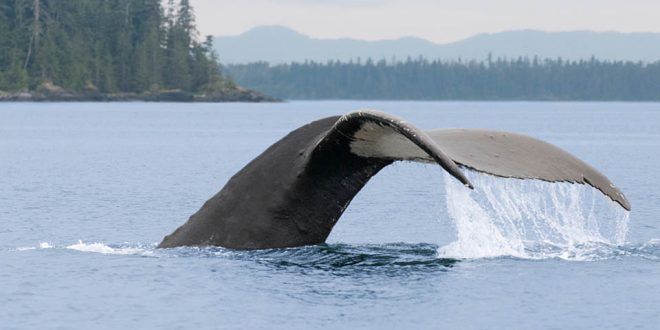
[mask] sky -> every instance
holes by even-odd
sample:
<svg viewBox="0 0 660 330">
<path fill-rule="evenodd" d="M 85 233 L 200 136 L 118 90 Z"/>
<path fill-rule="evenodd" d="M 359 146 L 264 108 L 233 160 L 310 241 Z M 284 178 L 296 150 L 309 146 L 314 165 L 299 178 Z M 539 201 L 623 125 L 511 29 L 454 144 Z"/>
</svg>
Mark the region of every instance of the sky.
<svg viewBox="0 0 660 330">
<path fill-rule="evenodd" d="M 456 41 L 477 34 L 522 29 L 533 29 L 549 31 L 591 30 L 597 31 L 644 32 L 660 32 L 660 0 L 494 0 L 352 0 L 190 0 L 195 9 L 198 27 L 202 35 L 230 36 L 240 34 L 256 26 L 269 25 L 283 25 L 315 38 L 339 38 L 346 37 L 369 40 L 394 39 L 407 36 L 414 36 L 441 43 Z"/>
</svg>

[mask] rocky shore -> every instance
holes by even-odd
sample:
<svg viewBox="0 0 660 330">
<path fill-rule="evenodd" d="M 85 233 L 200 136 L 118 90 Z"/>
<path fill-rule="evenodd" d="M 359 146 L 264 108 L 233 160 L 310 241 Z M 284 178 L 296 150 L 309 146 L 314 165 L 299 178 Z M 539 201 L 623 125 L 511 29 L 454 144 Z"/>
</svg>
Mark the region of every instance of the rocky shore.
<svg viewBox="0 0 660 330">
<path fill-rule="evenodd" d="M 71 90 L 67 90 L 51 83 L 43 83 L 36 89 L 32 91 L 20 91 L 10 92 L 0 91 L 0 102 L 84 102 L 88 101 L 97 102 L 145 101 L 148 102 L 277 102 L 282 101 L 277 99 L 252 90 L 236 86 L 230 89 L 210 93 L 196 94 L 179 90 L 162 90 L 143 93 L 101 93 L 94 89 L 87 89 L 75 91 Z"/>
</svg>

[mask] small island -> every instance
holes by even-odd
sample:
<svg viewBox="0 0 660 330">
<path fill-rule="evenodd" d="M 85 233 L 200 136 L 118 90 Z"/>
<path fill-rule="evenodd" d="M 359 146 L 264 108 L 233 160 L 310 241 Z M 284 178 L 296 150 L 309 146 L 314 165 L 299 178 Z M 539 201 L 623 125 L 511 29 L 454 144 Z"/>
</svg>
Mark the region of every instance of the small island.
<svg viewBox="0 0 660 330">
<path fill-rule="evenodd" d="M 196 26 L 193 8 L 188 0 L 169 0 L 164 5 L 161 0 L 111 1 L 91 0 L 85 1 L 31 0 L 27 1 L 1 1 L 0 14 L 0 101 L 155 101 L 178 102 L 223 102 L 232 101 L 251 102 L 278 101 L 271 97 L 237 85 L 223 74 L 209 35 L 202 42 Z"/>
</svg>

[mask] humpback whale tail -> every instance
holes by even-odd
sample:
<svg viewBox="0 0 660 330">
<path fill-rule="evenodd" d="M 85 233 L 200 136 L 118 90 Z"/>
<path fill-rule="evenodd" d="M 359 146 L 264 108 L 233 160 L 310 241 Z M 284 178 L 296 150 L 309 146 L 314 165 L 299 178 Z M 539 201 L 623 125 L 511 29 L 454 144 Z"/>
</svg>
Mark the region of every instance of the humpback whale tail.
<svg viewBox="0 0 660 330">
<path fill-rule="evenodd" d="M 354 197 L 374 174 L 393 162 L 403 160 L 436 163 L 467 187 L 473 187 L 459 167 L 503 177 L 589 184 L 629 211 L 630 205 L 623 194 L 603 175 L 587 164 L 559 148 L 545 142 L 521 134 L 477 129 L 439 129 L 425 132 L 395 116 L 380 112 L 367 110 L 322 119 L 298 128 L 271 146 L 232 177 L 221 191 L 210 199 L 183 225 L 161 242 L 159 247 L 213 245 L 239 249 L 251 249 L 289 247 L 321 243 L 327 238 L 334 225 Z"/>
</svg>

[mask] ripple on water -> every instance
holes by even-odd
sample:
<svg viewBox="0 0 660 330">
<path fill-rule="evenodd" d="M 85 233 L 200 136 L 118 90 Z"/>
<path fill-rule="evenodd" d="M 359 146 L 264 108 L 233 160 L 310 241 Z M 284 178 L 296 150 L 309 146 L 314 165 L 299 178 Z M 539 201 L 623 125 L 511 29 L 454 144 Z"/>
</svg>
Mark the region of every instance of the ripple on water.
<svg viewBox="0 0 660 330">
<path fill-rule="evenodd" d="M 80 240 L 76 243 L 67 245 L 53 245 L 47 242 L 42 242 L 35 246 L 19 247 L 13 250 L 18 251 L 53 250 L 69 250 L 85 253 L 94 253 L 108 255 L 143 256 L 158 258 L 213 258 L 249 262 L 280 269 L 329 271 L 334 272 L 359 270 L 368 272 L 379 269 L 422 271 L 427 270 L 448 270 L 461 260 L 469 260 L 475 258 L 448 258 L 439 253 L 440 248 L 434 244 L 419 243 L 357 244 L 323 244 L 292 248 L 241 251 L 215 247 L 183 247 L 167 249 L 156 249 L 156 243 L 145 244 L 141 243 L 106 244 L 98 242 L 88 243 Z M 599 242 L 583 243 L 569 246 L 544 243 L 527 244 L 524 256 L 501 256 L 476 258 L 481 259 L 543 260 L 552 259 L 570 261 L 601 261 L 632 257 L 660 261 L 660 239 L 653 239 L 640 245 L 631 243 L 616 245 Z"/>
</svg>

